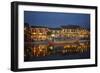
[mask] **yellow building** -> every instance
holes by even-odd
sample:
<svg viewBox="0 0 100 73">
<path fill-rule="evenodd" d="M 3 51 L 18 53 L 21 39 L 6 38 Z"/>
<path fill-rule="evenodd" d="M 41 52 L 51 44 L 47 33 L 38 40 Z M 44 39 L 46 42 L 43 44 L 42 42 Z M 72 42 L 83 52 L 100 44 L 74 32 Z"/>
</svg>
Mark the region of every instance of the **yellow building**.
<svg viewBox="0 0 100 73">
<path fill-rule="evenodd" d="M 75 25 L 69 25 L 65 26 L 61 26 L 61 28 L 49 28 L 42 26 L 31 26 L 31 39 L 34 40 L 41 41 L 42 40 L 46 40 L 52 38 L 52 37 L 55 38 L 62 36 L 64 37 L 62 38 L 89 38 L 90 36 L 90 31 L 79 26 Z"/>
<path fill-rule="evenodd" d="M 80 38 L 90 38 L 90 31 L 87 29 L 82 28 L 78 30 L 80 31 L 78 33 Z"/>
<path fill-rule="evenodd" d="M 25 23 L 24 28 L 24 41 L 26 42 L 30 42 L 31 40 L 31 33 L 30 29 L 29 24 Z"/>
<path fill-rule="evenodd" d="M 61 33 L 61 28 L 49 28 L 49 29 L 51 33 L 51 37 L 55 37 L 54 38 L 60 37 Z"/>
<path fill-rule="evenodd" d="M 61 31 L 62 35 L 66 36 L 64 37 L 73 38 L 89 38 L 90 36 L 90 31 L 89 30 L 76 25 L 69 25 L 67 26 L 62 26 L 62 30 Z"/>
<path fill-rule="evenodd" d="M 45 40 L 49 37 L 47 36 L 48 28 L 47 27 L 37 26 L 31 26 L 31 39 L 35 41 L 40 41 Z"/>
<path fill-rule="evenodd" d="M 25 42 L 29 42 L 30 38 L 31 39 L 31 43 L 29 46 L 29 43 L 27 47 L 27 45 L 24 47 L 29 48 L 31 49 L 27 49 L 26 48 L 26 52 L 32 53 L 30 54 L 33 56 L 44 56 L 49 55 L 48 50 L 48 46 L 46 46 L 50 44 L 49 43 L 54 43 L 57 44 L 57 43 L 61 45 L 62 43 L 63 47 L 62 53 L 75 52 L 83 52 L 87 51 L 90 47 L 90 32 L 89 30 L 76 25 L 68 25 L 62 26 L 59 28 L 50 28 L 42 26 L 33 26 L 29 27 L 27 24 L 24 28 L 24 36 Z M 44 44 L 34 45 L 36 44 L 32 45 L 32 41 L 34 43 L 35 41 L 35 43 L 39 41 L 40 43 L 44 43 L 44 41 L 46 41 L 50 42 L 45 44 L 44 46 Z M 50 48 L 53 49 L 55 48 Z M 53 46 L 55 46 L 54 44 Z M 31 52 L 29 51 L 31 50 Z"/>
</svg>

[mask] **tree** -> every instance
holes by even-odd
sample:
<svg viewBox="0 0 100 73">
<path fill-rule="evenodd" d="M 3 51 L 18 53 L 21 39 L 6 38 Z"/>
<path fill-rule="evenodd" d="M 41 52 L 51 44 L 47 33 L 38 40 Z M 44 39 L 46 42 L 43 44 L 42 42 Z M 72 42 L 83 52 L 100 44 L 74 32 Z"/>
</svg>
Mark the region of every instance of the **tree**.
<svg viewBox="0 0 100 73">
<path fill-rule="evenodd" d="M 51 31 L 48 31 L 47 34 L 48 35 L 50 36 L 52 33 Z"/>
</svg>

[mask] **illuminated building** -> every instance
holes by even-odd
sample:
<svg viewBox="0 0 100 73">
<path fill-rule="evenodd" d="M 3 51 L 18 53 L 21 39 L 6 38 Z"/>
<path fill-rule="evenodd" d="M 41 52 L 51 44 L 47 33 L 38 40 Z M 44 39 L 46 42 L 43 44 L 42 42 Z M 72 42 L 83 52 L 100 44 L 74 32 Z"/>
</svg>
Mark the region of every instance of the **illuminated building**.
<svg viewBox="0 0 100 73">
<path fill-rule="evenodd" d="M 90 38 L 90 30 L 88 29 L 83 28 L 79 29 L 79 38 Z"/>
<path fill-rule="evenodd" d="M 30 42 L 31 40 L 31 33 L 29 24 L 25 23 L 24 26 L 24 41 L 26 42 Z"/>
<path fill-rule="evenodd" d="M 85 51 L 89 50 L 90 46 L 90 40 L 89 42 L 90 38 L 90 31 L 89 30 L 76 25 L 66 25 L 68 26 L 64 25 L 66 26 L 62 26 L 62 31 L 61 29 L 62 36 L 63 34 L 65 38 L 69 38 L 64 40 L 70 42 L 66 44 L 68 45 L 66 45 L 64 46 L 63 54 L 64 53 L 68 52 L 66 53 L 71 52 L 87 52 Z M 68 40 L 69 40 L 70 41 L 68 41 Z"/>
<path fill-rule="evenodd" d="M 59 28 L 51 28 L 43 26 L 30 26 L 26 24 L 25 23 L 24 32 L 24 38 L 25 42 L 31 42 L 27 44 L 25 44 L 25 48 L 27 48 L 26 51 L 28 54 L 29 55 L 38 57 L 39 56 L 46 56 L 54 53 L 58 53 L 59 52 L 60 54 L 73 53 L 82 53 L 87 51 L 88 49 L 89 51 L 90 45 L 90 30 L 86 28 L 81 27 L 76 25 L 64 25 Z M 39 42 L 38 43 L 38 44 L 35 43 Z"/>
<path fill-rule="evenodd" d="M 48 28 L 43 26 L 31 26 L 31 37 L 32 41 L 40 41 L 47 40 L 48 36 L 47 37 Z"/>
<path fill-rule="evenodd" d="M 64 37 L 73 38 L 89 38 L 90 34 L 89 30 L 76 25 L 69 25 L 65 26 L 62 26 L 62 35 L 66 36 Z"/>
<path fill-rule="evenodd" d="M 61 28 L 49 28 L 49 29 L 51 33 L 50 38 L 52 38 L 52 41 L 55 41 L 60 38 L 61 34 Z"/>
<path fill-rule="evenodd" d="M 24 48 L 25 46 L 24 51 L 24 56 L 30 56 L 31 54 L 31 34 L 30 27 L 28 23 L 25 23 L 24 26 Z"/>
</svg>

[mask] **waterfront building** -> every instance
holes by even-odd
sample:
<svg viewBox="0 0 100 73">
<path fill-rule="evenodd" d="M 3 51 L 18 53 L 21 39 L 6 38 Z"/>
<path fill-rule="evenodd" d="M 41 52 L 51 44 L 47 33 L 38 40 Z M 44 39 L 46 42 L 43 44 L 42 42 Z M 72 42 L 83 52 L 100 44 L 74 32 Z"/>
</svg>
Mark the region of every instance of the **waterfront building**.
<svg viewBox="0 0 100 73">
<path fill-rule="evenodd" d="M 42 41 L 47 40 L 48 36 L 47 37 L 48 28 L 43 26 L 31 26 L 31 37 L 32 41 Z"/>
<path fill-rule="evenodd" d="M 81 52 L 82 53 L 88 51 L 90 48 L 90 30 L 86 28 L 81 27 L 77 25 L 64 25 L 59 28 L 51 28 L 43 26 L 30 26 L 27 24 L 25 24 L 24 27 L 24 41 L 27 42 L 31 42 L 27 44 L 25 44 L 25 48 L 27 48 L 26 51 L 27 53 L 28 51 L 29 55 L 34 56 L 46 56 L 56 52 L 57 54 L 59 51 L 60 55 L 62 52 L 62 54 L 67 53 L 77 53 Z M 39 42 L 38 43 L 38 44 L 35 43 Z"/>
</svg>

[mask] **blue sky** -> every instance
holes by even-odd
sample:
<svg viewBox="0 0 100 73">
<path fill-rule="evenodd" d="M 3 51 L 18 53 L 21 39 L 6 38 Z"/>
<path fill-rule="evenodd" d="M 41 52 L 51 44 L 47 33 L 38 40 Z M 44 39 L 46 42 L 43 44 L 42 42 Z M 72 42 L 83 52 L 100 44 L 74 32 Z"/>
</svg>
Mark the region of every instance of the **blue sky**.
<svg viewBox="0 0 100 73">
<path fill-rule="evenodd" d="M 59 26 L 64 25 L 78 25 L 85 28 L 90 28 L 90 14 L 86 14 L 76 13 L 65 13 L 51 12 L 43 12 L 29 11 L 24 11 L 24 22 L 27 23 L 31 24 L 32 25 L 41 25 L 53 28 L 61 27 Z"/>
</svg>

